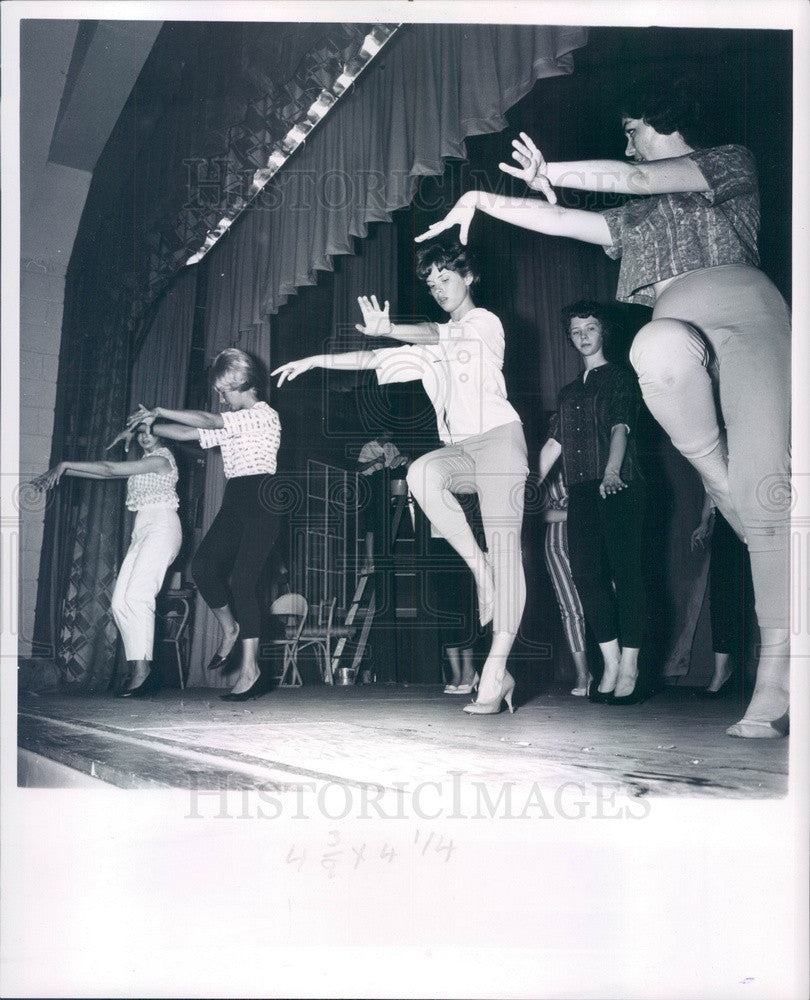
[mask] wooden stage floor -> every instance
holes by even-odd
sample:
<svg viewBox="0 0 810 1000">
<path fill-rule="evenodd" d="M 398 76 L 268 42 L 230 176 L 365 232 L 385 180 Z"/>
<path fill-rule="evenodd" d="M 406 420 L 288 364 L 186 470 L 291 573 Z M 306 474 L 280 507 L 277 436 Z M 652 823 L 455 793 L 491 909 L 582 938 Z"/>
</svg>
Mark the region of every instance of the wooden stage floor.
<svg viewBox="0 0 810 1000">
<path fill-rule="evenodd" d="M 573 782 L 586 790 L 608 785 L 633 796 L 752 799 L 782 797 L 787 791 L 788 740 L 745 741 L 726 737 L 723 730 L 741 714 L 732 699 L 707 703 L 682 690 L 665 690 L 643 704 L 619 708 L 593 704 L 565 693 L 533 695 L 522 703 L 518 688 L 516 713 L 476 718 L 460 711 L 468 698 L 446 696 L 438 686 L 353 686 L 278 689 L 254 701 L 230 706 L 213 689 L 167 690 L 143 700 L 21 692 L 19 706 L 20 785 L 58 785 L 33 763 L 44 758 L 64 774 L 84 775 L 121 788 L 208 788 L 293 790 L 302 783 L 406 790 L 428 781 L 443 786 L 554 790 Z"/>
</svg>

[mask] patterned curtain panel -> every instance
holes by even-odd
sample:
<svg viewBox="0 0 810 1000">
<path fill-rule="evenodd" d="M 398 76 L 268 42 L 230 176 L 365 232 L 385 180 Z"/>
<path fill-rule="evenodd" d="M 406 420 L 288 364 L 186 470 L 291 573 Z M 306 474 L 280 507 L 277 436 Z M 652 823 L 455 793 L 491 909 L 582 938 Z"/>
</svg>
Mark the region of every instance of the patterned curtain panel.
<svg viewBox="0 0 810 1000">
<path fill-rule="evenodd" d="M 107 689 L 114 669 L 118 634 L 110 613 L 110 601 L 120 561 L 125 487 L 121 481 L 104 482 L 65 477 L 54 498 L 46 520 L 45 538 L 51 541 L 43 556 L 38 607 L 43 613 L 36 626 L 40 635 L 45 636 L 60 671 L 64 686 L 70 690 L 99 691 Z M 73 433 L 64 434 L 58 455 L 54 445 L 54 462 L 62 458 L 89 460 L 104 458 L 104 443 L 110 440 L 121 423 L 121 400 L 126 399 L 129 364 L 129 339 L 118 332 L 127 329 L 127 315 L 112 315 L 86 338 L 70 371 L 60 364 L 61 391 L 82 402 L 71 411 L 68 426 Z"/>
</svg>

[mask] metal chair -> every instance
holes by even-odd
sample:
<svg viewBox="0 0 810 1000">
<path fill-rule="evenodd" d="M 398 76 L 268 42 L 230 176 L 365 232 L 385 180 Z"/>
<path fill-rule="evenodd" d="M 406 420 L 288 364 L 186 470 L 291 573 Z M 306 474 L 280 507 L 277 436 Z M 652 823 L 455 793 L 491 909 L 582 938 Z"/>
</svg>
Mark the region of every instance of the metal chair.
<svg viewBox="0 0 810 1000">
<path fill-rule="evenodd" d="M 345 626 L 335 626 L 334 621 L 334 615 L 337 598 L 333 597 L 330 601 L 324 601 L 317 605 L 317 617 L 316 624 L 305 627 L 302 633 L 299 648 L 312 647 L 315 651 L 322 677 L 325 683 L 334 684 L 332 656 L 332 639 L 351 638 L 355 630 Z"/>
<path fill-rule="evenodd" d="M 159 639 L 161 643 L 171 647 L 178 667 L 180 690 L 185 689 L 184 670 L 188 663 L 188 625 L 191 612 L 192 591 L 188 589 L 176 589 L 166 591 L 157 615 L 161 622 Z"/>
<path fill-rule="evenodd" d="M 291 593 L 279 596 L 270 606 L 270 615 L 286 617 L 285 638 L 271 639 L 267 645 L 283 647 L 283 666 L 278 686 L 302 686 L 302 680 L 297 663 L 297 659 L 302 631 L 305 626 L 309 609 L 307 601 L 302 595 Z"/>
</svg>

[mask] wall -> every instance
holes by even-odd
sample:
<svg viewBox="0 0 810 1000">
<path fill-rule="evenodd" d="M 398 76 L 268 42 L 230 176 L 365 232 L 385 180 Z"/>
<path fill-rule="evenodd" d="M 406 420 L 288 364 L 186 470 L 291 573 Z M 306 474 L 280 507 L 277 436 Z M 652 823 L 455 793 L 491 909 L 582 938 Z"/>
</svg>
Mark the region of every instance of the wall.
<svg viewBox="0 0 810 1000">
<path fill-rule="evenodd" d="M 20 475 L 22 481 L 49 468 L 60 344 L 66 268 L 62 263 L 47 257 L 21 257 L 20 310 Z M 20 561 L 19 622 L 19 656 L 30 656 L 44 518 L 44 503 L 24 491 L 21 496 L 19 557 Z"/>
</svg>

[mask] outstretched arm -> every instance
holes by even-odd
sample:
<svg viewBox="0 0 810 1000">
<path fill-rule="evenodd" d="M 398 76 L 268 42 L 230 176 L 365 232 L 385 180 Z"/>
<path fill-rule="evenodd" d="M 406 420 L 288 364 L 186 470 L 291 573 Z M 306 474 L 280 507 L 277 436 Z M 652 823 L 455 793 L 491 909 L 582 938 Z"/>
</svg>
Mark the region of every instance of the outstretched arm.
<svg viewBox="0 0 810 1000">
<path fill-rule="evenodd" d="M 370 337 L 386 337 L 413 344 L 434 344 L 439 342 L 439 333 L 437 324 L 430 322 L 424 322 L 416 324 L 395 324 L 391 322 L 389 314 L 389 303 L 387 299 L 382 309 L 375 295 L 370 296 L 359 296 L 358 301 L 363 317 L 363 324 L 355 324 L 358 331 Z"/>
<path fill-rule="evenodd" d="M 155 434 L 177 440 L 187 440 L 197 437 L 194 433 L 190 438 L 178 437 L 173 434 L 166 434 L 158 427 L 153 426 L 156 419 L 197 429 L 219 429 L 225 426 L 221 414 L 204 411 L 186 410 L 172 410 L 161 407 L 155 407 L 150 410 L 140 403 L 138 409 L 127 418 L 127 428 L 131 429 L 142 423 L 150 427 Z"/>
<path fill-rule="evenodd" d="M 551 186 L 593 191 L 605 194 L 651 195 L 655 194 L 709 191 L 710 186 L 700 169 L 688 155 L 665 159 L 639 162 L 601 159 L 547 163 L 527 133 L 520 133 L 520 138 L 513 141 L 513 157 L 518 163 L 518 167 L 505 163 L 499 164 L 501 170 L 525 181 L 531 189 L 543 192 L 551 203 L 557 202 Z"/>
<path fill-rule="evenodd" d="M 503 196 L 481 191 L 471 191 L 464 194 L 444 219 L 430 226 L 427 231 L 416 238 L 416 243 L 431 238 L 455 225 L 460 225 L 459 239 L 462 244 L 466 244 L 470 225 L 477 209 L 494 217 L 523 228 L 549 235 L 566 237 L 603 246 L 611 245 L 612 239 L 607 223 L 599 212 L 561 207 L 540 199 Z"/>
<path fill-rule="evenodd" d="M 302 374 L 314 368 L 321 368 L 333 370 L 374 370 L 377 366 L 374 353 L 370 351 L 356 351 L 333 355 L 317 355 L 289 362 L 280 366 L 271 372 L 271 376 L 279 375 L 278 387 L 286 381 L 290 381 Z"/>
<path fill-rule="evenodd" d="M 92 462 L 64 461 L 59 463 L 47 472 L 33 480 L 32 484 L 35 488 L 45 491 L 57 485 L 64 474 L 73 477 L 96 479 L 104 479 L 128 478 L 134 475 L 150 473 L 167 473 L 172 469 L 167 459 L 158 455 L 153 455 L 131 462 L 90 461 Z"/>
</svg>

